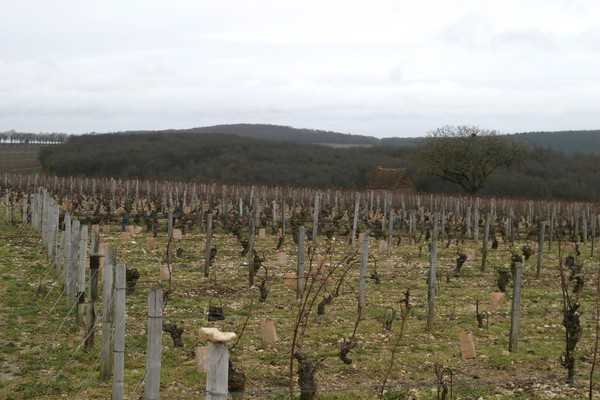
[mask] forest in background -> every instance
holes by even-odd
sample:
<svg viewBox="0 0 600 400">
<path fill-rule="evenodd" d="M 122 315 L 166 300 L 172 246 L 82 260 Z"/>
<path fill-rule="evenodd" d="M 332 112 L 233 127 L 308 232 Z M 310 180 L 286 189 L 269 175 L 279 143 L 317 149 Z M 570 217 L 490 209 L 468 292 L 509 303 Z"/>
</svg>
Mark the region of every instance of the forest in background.
<svg viewBox="0 0 600 400">
<path fill-rule="evenodd" d="M 419 144 L 426 137 L 392 137 L 379 139 L 375 137 L 311 129 L 300 129 L 286 126 L 263 124 L 229 124 L 178 130 L 138 131 L 116 132 L 120 134 L 179 133 L 204 134 L 233 134 L 239 136 L 268 141 L 280 141 L 309 144 L 322 144 L 344 146 L 352 145 L 363 146 L 375 146 L 379 145 L 401 147 L 413 147 Z M 554 150 L 567 154 L 600 154 L 600 130 L 589 130 L 585 131 L 528 132 L 516 133 L 509 134 L 533 148 L 538 148 Z"/>
<path fill-rule="evenodd" d="M 65 145 L 42 147 L 39 156 L 44 172 L 62 175 L 103 176 L 119 176 L 129 178 L 150 178 L 208 182 L 315 187 L 319 188 L 364 189 L 376 166 L 381 165 L 387 168 L 407 168 L 418 191 L 434 193 L 460 193 L 458 186 L 421 174 L 411 155 L 411 145 L 404 146 L 384 144 L 387 140 L 374 144 L 360 137 L 353 143 L 353 136 L 320 131 L 299 130 L 299 136 L 306 135 L 302 142 L 292 134 L 293 128 L 284 127 L 289 132 L 280 137 L 274 136 L 273 125 L 266 126 L 267 137 L 278 137 L 278 141 L 250 138 L 251 133 L 261 132 L 258 125 L 241 124 L 247 136 L 218 133 L 201 133 L 193 130 L 179 131 L 133 132 L 71 136 Z M 600 201 L 600 155 L 585 154 L 581 151 L 567 151 L 575 146 L 565 146 L 565 152 L 552 150 L 551 141 L 540 140 L 541 145 L 533 142 L 528 162 L 517 169 L 496 171 L 478 195 L 519 198 L 589 201 Z M 581 140 L 575 140 L 578 135 L 571 132 L 549 135 L 558 142 L 586 143 L 588 148 L 600 149 L 600 131 L 585 132 Z M 543 134 L 521 134 L 530 141 Z M 316 139 L 318 143 L 355 146 L 327 146 L 312 144 Z M 591 146 L 592 141 L 599 141 L 596 147 Z M 231 128 L 239 125 L 226 125 Z"/>
<path fill-rule="evenodd" d="M 403 138 L 399 137 L 379 138 L 369 136 L 310 129 L 300 129 L 287 126 L 264 124 L 229 124 L 176 130 L 136 131 L 112 132 L 118 134 L 168 134 L 179 133 L 202 134 L 230 134 L 259 140 L 291 142 L 309 144 L 325 144 L 339 147 L 358 146 L 375 146 L 379 145 L 401 147 L 414 147 L 422 141 L 425 137 L 415 137 Z M 589 130 L 585 131 L 529 132 L 510 134 L 531 147 L 554 150 L 567 154 L 600 154 L 600 130 Z M 16 143 L 61 144 L 76 136 L 62 133 L 40 133 L 18 132 L 13 130 L 0 133 L 0 143 Z M 91 131 L 90 135 L 99 135 Z"/>
</svg>

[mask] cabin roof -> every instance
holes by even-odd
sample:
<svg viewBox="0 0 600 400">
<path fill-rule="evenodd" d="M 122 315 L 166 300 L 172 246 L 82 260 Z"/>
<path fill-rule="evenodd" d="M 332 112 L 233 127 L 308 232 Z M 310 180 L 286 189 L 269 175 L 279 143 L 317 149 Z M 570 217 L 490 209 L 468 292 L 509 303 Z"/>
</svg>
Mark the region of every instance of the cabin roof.
<svg viewBox="0 0 600 400">
<path fill-rule="evenodd" d="M 391 190 L 414 191 L 414 187 L 407 170 L 403 168 L 399 169 L 385 168 L 383 166 L 379 165 L 375 170 L 368 183 L 366 189 L 373 190 Z"/>
</svg>

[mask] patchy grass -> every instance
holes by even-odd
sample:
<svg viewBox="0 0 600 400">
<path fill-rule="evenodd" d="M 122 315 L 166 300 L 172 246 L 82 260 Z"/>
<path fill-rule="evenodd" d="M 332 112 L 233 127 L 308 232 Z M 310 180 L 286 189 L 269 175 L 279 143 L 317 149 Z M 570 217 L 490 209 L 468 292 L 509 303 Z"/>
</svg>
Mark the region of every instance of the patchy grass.
<svg viewBox="0 0 600 400">
<path fill-rule="evenodd" d="M 433 365 L 439 364 L 452 370 L 453 396 L 457 399 L 544 399 L 553 394 L 554 398 L 585 398 L 593 346 L 595 275 L 598 268 L 597 258 L 589 258 L 590 248 L 580 244 L 587 283 L 580 297 L 584 334 L 577 347 L 576 383 L 572 388 L 562 385 L 567 374 L 558 361 L 564 350 L 564 331 L 556 244 L 545 256 L 541 277 L 535 278 L 536 256 L 524 264 L 521 329 L 518 354 L 508 353 L 508 332 L 510 325 L 510 296 L 500 309 L 490 309 L 490 293 L 496 290 L 497 275 L 492 267 L 507 267 L 511 257 L 506 243 L 488 254 L 490 265 L 483 273 L 479 268 L 480 243 L 468 241 L 459 246 L 475 250 L 475 259 L 467 261 L 459 277 L 445 276 L 454 269 L 457 249 L 454 243 L 448 248 L 438 246 L 438 268 L 441 272 L 437 290 L 435 327 L 432 333 L 426 332 L 428 253 L 406 239 L 392 251 L 393 271 L 385 267 L 386 256 L 374 239 L 370 244 L 369 276 L 376 266 L 382 283 L 367 279 L 366 307 L 356 335 L 358 344 L 348 355 L 354 362 L 345 365 L 338 357 L 340 339 L 350 337 L 356 321 L 359 263 L 352 267 L 341 287 L 340 294 L 326 307 L 325 315 L 316 316 L 316 305 L 323 296 L 334 291 L 343 269 L 337 268 L 317 298 L 302 343 L 302 350 L 319 363 L 317 377 L 321 399 L 376 398 L 390 359 L 393 345 L 400 328 L 400 305 L 405 290 L 410 289 L 411 306 L 383 399 L 434 399 L 438 389 Z M 277 265 L 276 236 L 269 236 L 256 242 L 258 252 L 266 257 L 268 298 L 261 303 L 257 286 L 248 287 L 247 258 L 239 255 L 241 247 L 234 238 L 217 231 L 212 244 L 218 249 L 210 279 L 203 276 L 203 233 L 190 232 L 174 245 L 183 249 L 182 256 L 173 258 L 172 294 L 164 310 L 164 320 L 184 325 L 184 348 L 174 348 L 169 334 L 163 334 L 161 397 L 172 399 L 202 398 L 205 376 L 196 372 L 193 351 L 198 342 L 198 328 L 212 326 L 243 335 L 231 354 L 232 361 L 246 374 L 248 398 L 288 399 L 290 347 L 298 304 L 294 290 L 284 288 L 284 273 L 295 271 L 295 247 L 289 235 L 282 250 L 290 256 L 287 265 Z M 1 223 L 0 262 L 3 280 L 0 286 L 0 397 L 18 399 L 47 399 L 70 398 L 102 399 L 110 397 L 111 383 L 98 380 L 98 362 L 101 329 L 97 329 L 94 351 L 87 353 L 83 350 L 84 329 L 75 323 L 75 311 L 67 307 L 59 271 L 49 265 L 36 233 L 29 229 L 19 236 L 15 227 Z M 166 233 L 158 233 L 158 251 L 145 250 L 147 232 L 123 243 L 113 225 L 113 233 L 101 235 L 103 243 L 116 247 L 117 261 L 142 273 L 137 288 L 127 296 L 125 379 L 125 398 L 132 399 L 142 396 L 145 369 L 147 289 L 158 282 L 158 266 L 165 261 Z M 334 251 L 326 255 L 326 239 L 321 237 L 311 265 L 316 268 L 319 259 L 325 257 L 319 280 L 352 250 L 343 239 L 329 243 Z M 477 358 L 462 360 L 458 335 L 467 329 L 474 332 Z M 261 338 L 259 324 L 268 317 L 274 321 L 280 341 L 268 346 Z M 212 296 L 220 297 L 226 317 L 224 321 L 208 322 L 205 315 Z M 383 319 L 387 306 L 398 310 L 391 332 L 383 330 Z M 475 317 L 475 300 L 488 315 L 486 327 L 479 331 Z M 256 285 L 264 277 L 262 269 L 256 277 Z"/>
</svg>

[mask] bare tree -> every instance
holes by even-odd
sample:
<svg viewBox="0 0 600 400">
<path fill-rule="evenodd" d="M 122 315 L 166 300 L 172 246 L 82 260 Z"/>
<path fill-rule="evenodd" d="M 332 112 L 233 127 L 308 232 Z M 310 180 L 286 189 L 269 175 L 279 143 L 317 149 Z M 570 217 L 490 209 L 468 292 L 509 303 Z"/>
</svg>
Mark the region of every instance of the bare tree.
<svg viewBox="0 0 600 400">
<path fill-rule="evenodd" d="M 481 129 L 475 126 L 444 126 L 428 132 L 427 138 L 416 149 L 415 156 L 423 172 L 453 183 L 457 184 L 467 193 L 474 194 L 484 187 L 489 175 L 501 167 L 509 167 L 526 160 L 527 150 L 525 145 L 506 135 L 500 135 L 497 131 Z"/>
</svg>

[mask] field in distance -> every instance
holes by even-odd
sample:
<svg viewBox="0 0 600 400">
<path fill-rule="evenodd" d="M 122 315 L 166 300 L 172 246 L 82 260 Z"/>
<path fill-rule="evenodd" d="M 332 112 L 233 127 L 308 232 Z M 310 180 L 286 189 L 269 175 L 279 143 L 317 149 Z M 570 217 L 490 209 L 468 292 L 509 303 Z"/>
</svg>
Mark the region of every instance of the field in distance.
<svg viewBox="0 0 600 400">
<path fill-rule="evenodd" d="M 20 144 L 0 144 L 0 173 L 10 172 L 25 173 L 30 173 L 41 172 L 41 166 L 37 157 L 38 151 L 40 147 L 39 145 Z"/>
</svg>

